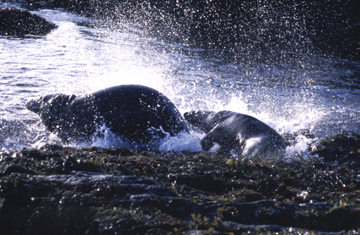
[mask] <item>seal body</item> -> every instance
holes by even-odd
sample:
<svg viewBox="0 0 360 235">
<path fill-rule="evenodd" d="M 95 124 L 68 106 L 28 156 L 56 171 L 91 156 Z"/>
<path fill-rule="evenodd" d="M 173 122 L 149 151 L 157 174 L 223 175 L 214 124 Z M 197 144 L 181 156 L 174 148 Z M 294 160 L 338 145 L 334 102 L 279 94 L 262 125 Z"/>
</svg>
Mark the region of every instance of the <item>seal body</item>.
<svg viewBox="0 0 360 235">
<path fill-rule="evenodd" d="M 220 145 L 222 152 L 230 152 L 230 150 L 235 150 L 240 155 L 248 157 L 259 156 L 265 157 L 268 156 L 282 156 L 285 152 L 286 145 L 282 137 L 273 129 L 257 119 L 248 115 L 227 111 L 214 112 L 206 111 L 193 111 L 183 114 L 186 120 L 206 133 L 206 136 L 201 141 L 201 145 L 204 150 L 207 151 L 216 143 Z"/>
<path fill-rule="evenodd" d="M 122 85 L 105 89 L 83 97 L 77 97 L 74 95 L 65 95 L 61 94 L 44 96 L 36 100 L 32 100 L 27 103 L 27 108 L 32 111 L 38 114 L 47 128 L 52 132 L 55 132 L 63 141 L 78 140 L 88 140 L 104 124 L 114 133 L 120 136 L 128 139 L 136 144 L 146 144 L 155 138 L 163 138 L 167 133 L 173 136 L 183 131 L 188 131 L 187 127 L 181 115 L 178 111 L 173 103 L 165 96 L 159 92 L 151 88 L 138 85 Z"/>
</svg>

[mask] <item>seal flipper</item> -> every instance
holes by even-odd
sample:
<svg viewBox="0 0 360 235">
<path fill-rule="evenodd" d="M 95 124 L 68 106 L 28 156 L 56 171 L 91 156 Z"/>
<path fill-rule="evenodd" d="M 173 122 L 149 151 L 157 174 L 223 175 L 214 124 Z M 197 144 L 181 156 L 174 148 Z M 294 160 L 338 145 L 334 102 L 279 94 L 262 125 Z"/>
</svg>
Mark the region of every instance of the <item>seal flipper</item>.
<svg viewBox="0 0 360 235">
<path fill-rule="evenodd" d="M 219 134 L 218 125 L 217 123 L 206 135 L 201 141 L 201 145 L 203 149 L 203 150 L 207 151 L 211 149 L 214 145 L 214 140 L 218 138 L 215 137 Z M 206 124 L 202 125 L 206 128 L 208 128 L 210 127 Z"/>
<path fill-rule="evenodd" d="M 240 144 L 239 145 L 235 145 L 233 149 L 236 151 L 239 156 L 242 156 L 244 150 L 246 146 L 246 142 L 245 140 L 241 140 L 240 137 L 238 140 Z"/>
<path fill-rule="evenodd" d="M 210 133 L 206 135 L 201 141 L 201 145 L 203 149 L 203 150 L 207 151 L 211 149 L 214 145 L 213 138 L 211 136 L 211 132 L 208 132 Z"/>
</svg>

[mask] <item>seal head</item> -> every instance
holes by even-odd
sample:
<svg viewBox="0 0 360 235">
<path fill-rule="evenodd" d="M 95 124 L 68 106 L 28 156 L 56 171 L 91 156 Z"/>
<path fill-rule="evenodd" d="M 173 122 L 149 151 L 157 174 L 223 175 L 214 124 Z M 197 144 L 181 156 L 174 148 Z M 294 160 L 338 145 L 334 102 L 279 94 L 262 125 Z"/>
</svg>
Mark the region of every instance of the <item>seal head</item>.
<svg viewBox="0 0 360 235">
<path fill-rule="evenodd" d="M 256 155 L 266 156 L 275 155 L 282 156 L 286 147 L 285 143 L 281 136 L 274 130 L 259 120 L 251 116 L 229 111 L 212 112 L 210 111 L 192 111 L 184 114 L 186 120 L 193 125 L 206 133 L 206 136 L 201 141 L 201 145 L 204 150 L 207 151 L 216 143 L 220 145 L 221 151 L 227 153 L 234 149 L 239 155 L 252 157 Z"/>
</svg>

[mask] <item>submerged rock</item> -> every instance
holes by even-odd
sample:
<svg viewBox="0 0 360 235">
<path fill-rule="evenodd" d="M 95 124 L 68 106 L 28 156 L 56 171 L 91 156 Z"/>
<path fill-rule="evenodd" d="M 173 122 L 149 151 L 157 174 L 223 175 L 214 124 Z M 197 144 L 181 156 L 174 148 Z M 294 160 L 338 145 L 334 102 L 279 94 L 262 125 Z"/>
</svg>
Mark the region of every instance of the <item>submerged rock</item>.
<svg viewBox="0 0 360 235">
<path fill-rule="evenodd" d="M 52 29 L 56 28 L 56 25 L 52 23 L 37 15 L 31 13 L 25 10 L 21 10 L 14 8 L 7 8 L 5 9 L 0 9 L 0 35 L 11 36 L 18 36 L 23 37 L 29 35 L 33 35 L 40 36 L 48 34 Z"/>
</svg>

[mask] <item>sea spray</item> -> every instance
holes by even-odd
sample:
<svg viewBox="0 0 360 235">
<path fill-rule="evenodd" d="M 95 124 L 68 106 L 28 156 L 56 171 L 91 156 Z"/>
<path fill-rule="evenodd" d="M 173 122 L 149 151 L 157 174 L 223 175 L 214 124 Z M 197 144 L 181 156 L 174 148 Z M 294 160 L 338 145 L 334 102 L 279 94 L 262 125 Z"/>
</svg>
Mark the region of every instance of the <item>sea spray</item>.
<svg viewBox="0 0 360 235">
<path fill-rule="evenodd" d="M 186 133 L 182 132 L 175 136 L 174 137 L 168 136 L 162 140 L 160 145 L 159 150 L 163 152 L 195 152 L 202 151 L 201 144 L 200 146 L 200 142 L 201 138 L 205 135 L 195 132 L 191 131 L 190 133 Z"/>
<path fill-rule="evenodd" d="M 34 12 L 59 26 L 46 37 L 17 39 L 0 38 L 0 60 L 1 74 L 0 121 L 5 124 L 0 131 L 0 149 L 19 150 L 23 148 L 37 148 L 48 143 L 57 143 L 39 121 L 38 117 L 26 110 L 25 104 L 28 100 L 44 95 L 57 93 L 81 95 L 85 95 L 104 88 L 124 84 L 139 84 L 151 87 L 161 92 L 173 102 L 181 113 L 193 110 L 207 110 L 214 111 L 227 110 L 248 114 L 266 123 L 283 136 L 289 136 L 294 140 L 290 144 L 297 144 L 297 153 L 306 152 L 306 144 L 300 144 L 299 136 L 303 135 L 307 143 L 312 144 L 312 139 L 300 133 L 303 129 L 321 139 L 345 130 L 352 133 L 358 131 L 359 96 L 357 79 L 358 75 L 358 62 L 311 52 L 298 52 L 275 51 L 266 57 L 262 54 L 243 54 L 234 50 L 229 56 L 221 51 L 206 49 L 146 36 L 141 30 L 130 24 L 107 22 L 79 16 L 64 11 L 47 9 Z M 194 141 L 193 150 L 198 149 L 201 137 L 193 137 L 204 133 L 196 132 L 189 134 L 190 142 Z M 163 143 L 161 149 L 168 152 L 176 148 L 177 139 L 170 138 L 168 145 Z M 99 140 L 98 145 L 112 146 Z M 180 138 L 179 144 L 187 142 Z M 178 149 L 192 149 L 192 147 L 180 148 Z"/>
</svg>

